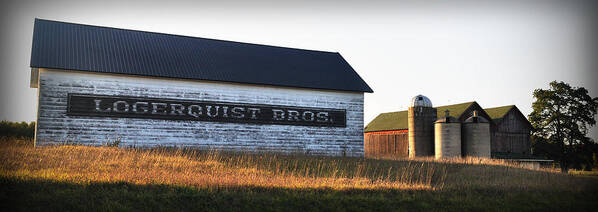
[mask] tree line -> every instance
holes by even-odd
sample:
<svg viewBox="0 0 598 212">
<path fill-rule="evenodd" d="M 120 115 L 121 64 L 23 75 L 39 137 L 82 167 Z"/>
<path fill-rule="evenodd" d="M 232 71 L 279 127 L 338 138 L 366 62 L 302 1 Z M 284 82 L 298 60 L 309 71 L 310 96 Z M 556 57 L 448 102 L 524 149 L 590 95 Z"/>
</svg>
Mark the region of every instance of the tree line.
<svg viewBox="0 0 598 212">
<path fill-rule="evenodd" d="M 0 121 L 0 137 L 24 138 L 28 139 L 33 138 L 35 131 L 35 122 L 16 122 L 4 121 Z"/>
</svg>

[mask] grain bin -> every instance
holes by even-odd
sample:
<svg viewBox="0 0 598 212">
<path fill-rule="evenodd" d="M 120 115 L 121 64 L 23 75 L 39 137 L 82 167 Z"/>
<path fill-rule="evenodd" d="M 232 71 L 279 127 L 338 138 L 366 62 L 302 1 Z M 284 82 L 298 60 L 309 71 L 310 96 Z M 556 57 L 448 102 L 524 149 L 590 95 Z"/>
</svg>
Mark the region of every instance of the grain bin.
<svg viewBox="0 0 598 212">
<path fill-rule="evenodd" d="M 436 109 L 432 107 L 431 101 L 426 97 L 422 95 L 418 95 L 413 98 L 410 106 L 408 109 L 408 123 L 409 145 L 409 158 L 432 156 L 434 155 L 434 130 L 433 126 L 437 116 Z"/>
<path fill-rule="evenodd" d="M 491 157 L 490 126 L 489 122 L 485 118 L 478 116 L 478 112 L 474 110 L 473 115 L 464 121 L 462 129 L 463 143 L 463 156 L 468 157 Z"/>
<path fill-rule="evenodd" d="M 441 118 L 436 121 L 434 125 L 435 133 L 435 158 L 437 159 L 444 158 L 461 157 L 461 123 L 455 118 L 450 116 L 448 109 L 445 112 L 445 117 Z"/>
</svg>

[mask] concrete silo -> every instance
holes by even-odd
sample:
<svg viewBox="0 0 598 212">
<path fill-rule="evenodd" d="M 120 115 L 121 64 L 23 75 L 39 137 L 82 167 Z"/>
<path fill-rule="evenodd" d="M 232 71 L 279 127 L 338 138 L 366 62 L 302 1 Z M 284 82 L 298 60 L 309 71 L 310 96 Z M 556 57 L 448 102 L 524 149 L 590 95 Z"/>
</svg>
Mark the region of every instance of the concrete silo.
<svg viewBox="0 0 598 212">
<path fill-rule="evenodd" d="M 473 111 L 473 116 L 466 119 L 464 123 L 462 128 L 463 138 L 463 156 L 468 157 L 484 157 L 491 158 L 490 126 L 489 122 L 485 118 L 478 116 L 477 111 Z"/>
<path fill-rule="evenodd" d="M 412 99 L 410 107 L 408 109 L 408 121 L 409 151 L 409 158 L 432 156 L 434 155 L 434 130 L 433 126 L 437 116 L 437 112 L 435 108 L 433 108 L 430 100 L 426 97 L 422 95 L 418 95 Z"/>
<path fill-rule="evenodd" d="M 437 120 L 434 125 L 435 131 L 435 158 L 438 159 L 442 158 L 461 157 L 461 123 L 455 118 L 450 116 L 448 109 L 445 113 L 445 117 Z"/>
</svg>

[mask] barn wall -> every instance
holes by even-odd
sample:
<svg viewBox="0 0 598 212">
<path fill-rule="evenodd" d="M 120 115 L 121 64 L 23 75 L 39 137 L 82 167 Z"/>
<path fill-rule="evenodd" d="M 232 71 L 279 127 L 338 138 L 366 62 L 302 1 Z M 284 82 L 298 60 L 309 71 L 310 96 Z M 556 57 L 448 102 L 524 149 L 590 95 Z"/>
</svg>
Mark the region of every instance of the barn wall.
<svg viewBox="0 0 598 212">
<path fill-rule="evenodd" d="M 507 155 L 514 156 L 529 155 L 531 147 L 530 138 L 530 129 L 526 122 L 517 111 L 511 109 L 495 127 L 492 134 L 491 145 L 493 155 Z"/>
<path fill-rule="evenodd" d="M 372 158 L 386 157 L 399 158 L 408 158 L 408 144 L 409 146 L 408 132 L 404 132 L 402 133 L 390 133 L 386 134 L 366 133 L 364 136 L 364 145 L 365 157 Z"/>
<path fill-rule="evenodd" d="M 101 74 L 44 69 L 39 72 L 38 115 L 36 137 L 36 145 L 59 144 L 72 141 L 89 145 L 100 145 L 104 142 L 120 139 L 122 145 L 195 147 L 226 150 L 294 152 L 323 155 L 363 156 L 363 92 L 326 91 L 322 90 L 286 88 L 282 87 L 200 81 L 192 81 L 119 75 Z M 342 109 L 346 110 L 346 127 L 317 127 L 303 126 L 187 121 L 129 118 L 91 117 L 76 117 L 66 115 L 68 93 L 79 93 L 105 95 L 113 95 L 190 100 L 313 107 Z"/>
</svg>

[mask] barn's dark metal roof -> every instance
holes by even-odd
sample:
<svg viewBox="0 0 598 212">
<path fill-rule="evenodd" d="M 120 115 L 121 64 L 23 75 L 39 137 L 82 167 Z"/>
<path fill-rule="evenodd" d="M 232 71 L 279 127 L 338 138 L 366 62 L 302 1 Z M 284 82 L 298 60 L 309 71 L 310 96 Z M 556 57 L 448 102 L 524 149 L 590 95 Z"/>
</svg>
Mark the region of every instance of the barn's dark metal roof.
<svg viewBox="0 0 598 212">
<path fill-rule="evenodd" d="M 46 68 L 159 77 L 219 81 L 334 90 L 369 92 L 374 92 L 339 53 L 297 49 L 219 40 L 149 32 L 95 26 L 36 19 L 34 28 L 31 61 L 30 66 L 34 68 Z"/>
</svg>

